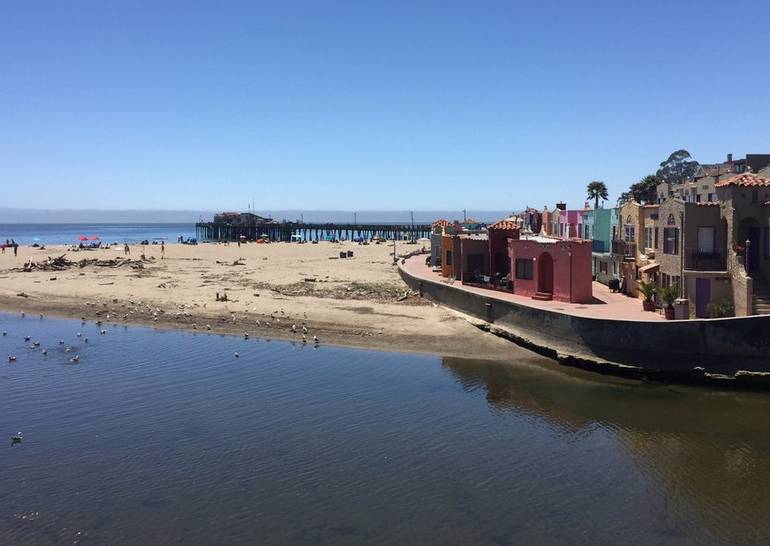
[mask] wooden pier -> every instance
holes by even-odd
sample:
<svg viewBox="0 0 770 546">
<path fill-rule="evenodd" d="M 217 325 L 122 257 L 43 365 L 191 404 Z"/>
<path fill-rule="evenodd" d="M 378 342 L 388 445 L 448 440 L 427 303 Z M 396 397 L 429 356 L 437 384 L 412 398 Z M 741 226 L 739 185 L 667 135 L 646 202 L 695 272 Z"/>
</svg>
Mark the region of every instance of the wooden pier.
<svg viewBox="0 0 770 546">
<path fill-rule="evenodd" d="M 293 235 L 307 241 L 320 240 L 349 240 L 361 238 L 368 241 L 377 236 L 382 239 L 413 240 L 420 238 L 430 238 L 432 224 L 387 224 L 327 223 L 278 222 L 258 217 L 258 221 L 217 221 L 216 216 L 214 222 L 196 222 L 196 236 L 199 241 L 220 241 L 255 240 L 266 237 L 271 241 L 291 241 Z"/>
</svg>

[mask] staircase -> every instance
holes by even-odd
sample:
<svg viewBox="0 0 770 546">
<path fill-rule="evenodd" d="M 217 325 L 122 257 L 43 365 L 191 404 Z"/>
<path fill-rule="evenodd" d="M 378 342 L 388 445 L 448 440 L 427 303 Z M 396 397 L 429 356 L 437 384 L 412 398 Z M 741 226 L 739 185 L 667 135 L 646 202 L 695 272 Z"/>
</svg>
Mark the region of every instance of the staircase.
<svg viewBox="0 0 770 546">
<path fill-rule="evenodd" d="M 532 299 L 540 301 L 549 301 L 553 299 L 553 294 L 544 292 L 536 292 L 532 297 Z M 770 292 L 768 295 L 768 309 L 769 309 L 768 313 L 770 313 Z"/>
<path fill-rule="evenodd" d="M 752 277 L 753 281 L 752 308 L 752 312 L 754 315 L 761 314 L 770 314 L 770 289 L 764 280 L 757 275 Z"/>
</svg>

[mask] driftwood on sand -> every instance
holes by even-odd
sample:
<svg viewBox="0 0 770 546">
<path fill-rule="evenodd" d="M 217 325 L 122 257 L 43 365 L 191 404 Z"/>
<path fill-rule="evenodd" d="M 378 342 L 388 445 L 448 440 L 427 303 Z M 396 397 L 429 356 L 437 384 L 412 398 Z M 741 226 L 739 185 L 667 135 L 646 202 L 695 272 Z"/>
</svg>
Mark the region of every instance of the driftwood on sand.
<svg viewBox="0 0 770 546">
<path fill-rule="evenodd" d="M 120 257 L 110 259 L 84 258 L 78 261 L 69 260 L 65 255 L 53 258 L 49 256 L 45 260 L 37 261 L 29 260 L 21 267 L 13 270 L 26 272 L 39 271 L 63 271 L 75 267 L 83 268 L 91 265 L 99 267 L 129 267 L 132 269 L 143 269 L 144 265 L 143 261 Z"/>
</svg>

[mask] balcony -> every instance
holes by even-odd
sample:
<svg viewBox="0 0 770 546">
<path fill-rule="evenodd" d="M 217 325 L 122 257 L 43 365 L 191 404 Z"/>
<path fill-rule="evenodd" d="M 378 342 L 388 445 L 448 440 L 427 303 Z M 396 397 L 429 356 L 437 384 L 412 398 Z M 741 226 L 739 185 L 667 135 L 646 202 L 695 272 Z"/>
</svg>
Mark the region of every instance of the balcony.
<svg viewBox="0 0 770 546">
<path fill-rule="evenodd" d="M 594 239 L 592 242 L 592 253 L 605 253 L 609 252 L 609 245 L 607 241 Z"/>
<path fill-rule="evenodd" d="M 723 253 L 715 252 L 705 252 L 694 250 L 686 250 L 685 261 L 685 269 L 692 271 L 727 271 L 726 258 Z"/>
<path fill-rule="evenodd" d="M 624 260 L 636 260 L 636 242 L 628 242 L 621 240 L 612 240 L 612 253 L 617 256 L 623 256 Z"/>
</svg>

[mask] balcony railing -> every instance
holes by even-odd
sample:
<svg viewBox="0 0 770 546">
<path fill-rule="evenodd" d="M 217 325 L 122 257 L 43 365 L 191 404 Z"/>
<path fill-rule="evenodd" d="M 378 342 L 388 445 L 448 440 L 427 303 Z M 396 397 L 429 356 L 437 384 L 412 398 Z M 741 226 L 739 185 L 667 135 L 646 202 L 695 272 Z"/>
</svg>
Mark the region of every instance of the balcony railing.
<svg viewBox="0 0 770 546">
<path fill-rule="evenodd" d="M 624 259 L 636 259 L 636 242 L 628 242 L 621 240 L 612 240 L 612 253 L 615 255 L 624 257 Z"/>
<path fill-rule="evenodd" d="M 726 257 L 723 253 L 717 252 L 706 252 L 687 249 L 685 253 L 685 269 L 695 271 L 726 271 Z"/>
</svg>

